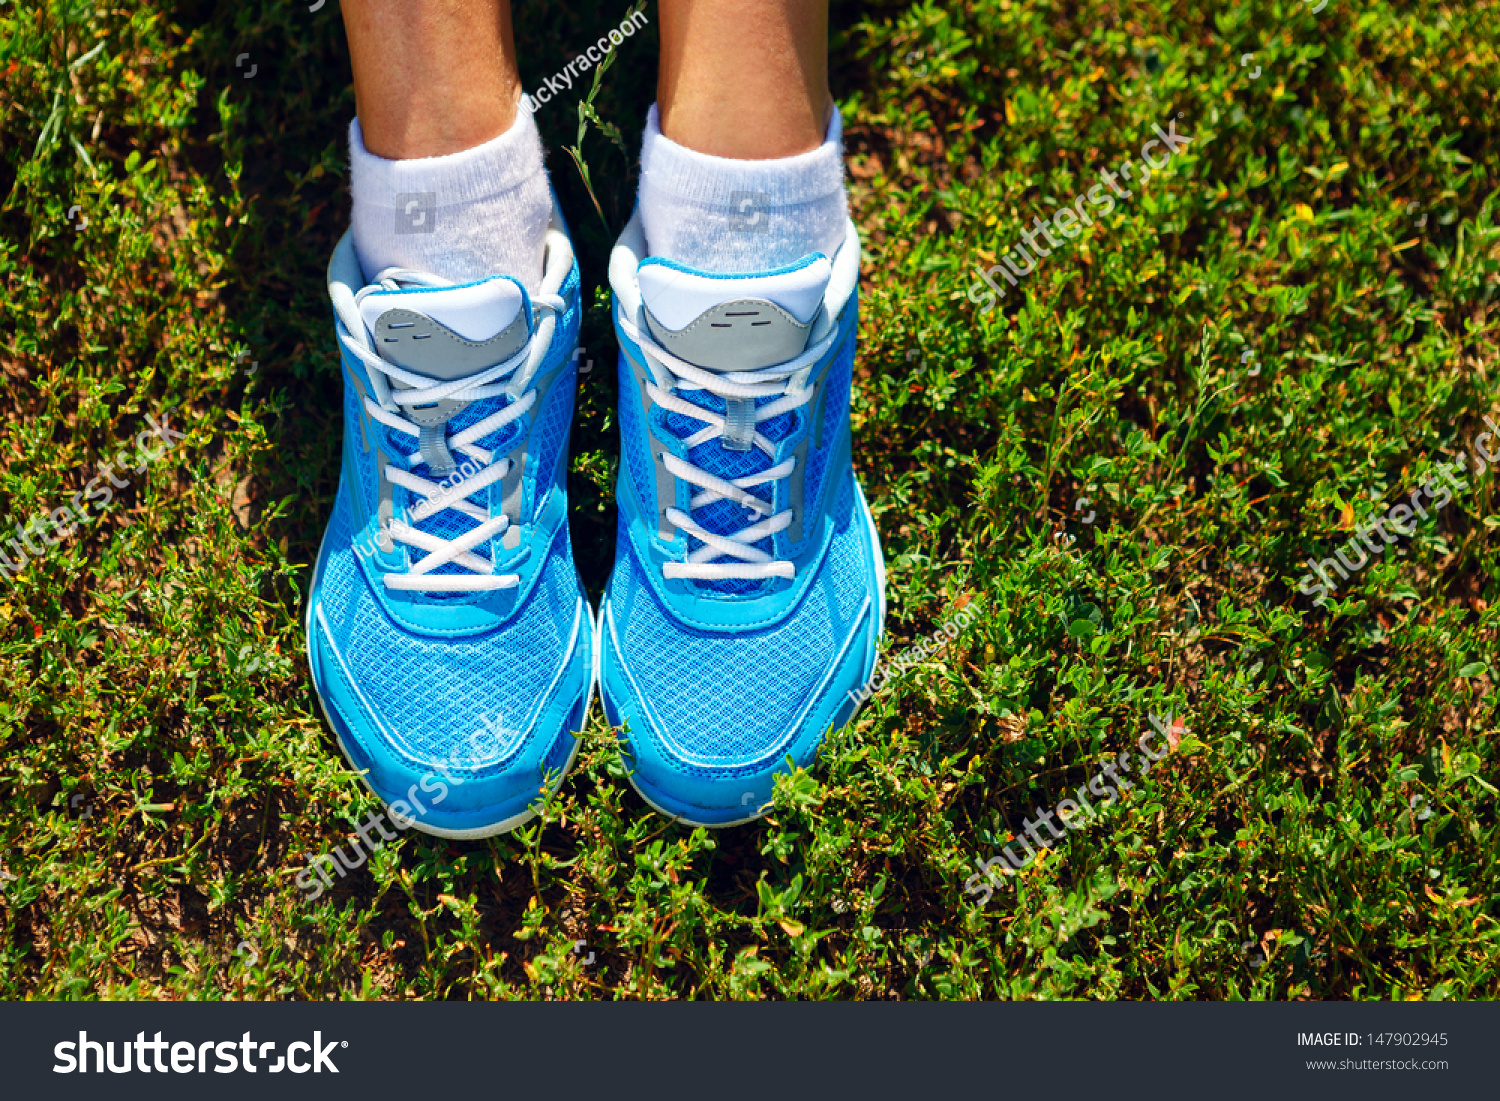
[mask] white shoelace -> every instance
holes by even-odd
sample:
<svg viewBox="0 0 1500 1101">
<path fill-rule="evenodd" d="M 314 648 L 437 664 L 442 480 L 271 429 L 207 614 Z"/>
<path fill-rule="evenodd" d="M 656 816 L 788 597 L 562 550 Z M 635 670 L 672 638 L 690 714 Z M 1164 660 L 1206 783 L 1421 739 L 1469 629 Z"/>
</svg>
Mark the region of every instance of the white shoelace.
<svg viewBox="0 0 1500 1101">
<path fill-rule="evenodd" d="M 762 472 L 729 481 L 664 451 L 659 456 L 668 472 L 698 488 L 689 503 L 693 511 L 719 500 L 733 500 L 761 519 L 728 536 L 707 531 L 686 512 L 671 506 L 664 511 L 667 522 L 705 544 L 687 555 L 685 561 L 664 563 L 663 577 L 713 581 L 734 579 L 795 578 L 796 566 L 752 545 L 789 527 L 801 502 L 773 515 L 774 503 L 748 491 L 756 486 L 771 485 L 793 473 L 796 458 L 789 458 Z M 726 417 L 677 397 L 675 390 L 705 390 L 724 399 L 754 400 L 780 395 L 779 399 L 756 408 L 756 425 L 808 403 L 815 392 L 813 387 L 791 388 L 793 378 L 819 362 L 837 338 L 837 328 L 791 361 L 759 369 L 719 373 L 698 367 L 667 352 L 650 335 L 621 314 L 621 327 L 652 361 L 662 366 L 676 381 L 671 392 L 648 380 L 647 391 L 653 402 L 663 408 L 701 422 L 706 426 L 684 440 L 687 451 L 726 435 Z M 777 445 L 757 429 L 752 444 L 774 460 Z M 723 556 L 737 561 L 712 561 Z"/>
<path fill-rule="evenodd" d="M 404 469 L 380 452 L 385 480 L 423 498 L 409 513 L 417 521 L 451 509 L 478 521 L 478 526 L 454 539 L 442 539 L 394 518 L 381 532 L 381 549 L 389 553 L 397 542 L 428 553 L 411 563 L 408 573 L 384 573 L 384 583 L 390 589 L 434 592 L 487 591 L 514 587 L 520 582 L 517 574 L 495 575 L 493 562 L 471 551 L 480 544 L 503 535 L 513 521 L 503 513 L 495 517 L 466 498 L 502 480 L 512 467 L 509 458 L 495 463 L 493 453 L 475 442 L 528 413 L 538 396 L 530 384 L 551 342 L 540 323 L 528 344 L 506 360 L 468 377 L 440 383 L 397 366 L 364 347 L 340 323 L 338 336 L 344 347 L 365 366 L 378 400 L 364 396 L 365 411 L 375 420 L 420 442 L 421 429 L 401 414 L 401 407 L 428 406 L 446 399 L 467 402 L 506 396 L 512 402 L 504 409 L 445 439 L 451 453 L 461 453 L 482 466 L 478 473 L 448 488 L 409 472 L 429 460 L 418 447 L 405 461 Z M 449 281 L 425 273 L 389 268 L 354 296 L 356 305 L 375 289 L 397 290 L 403 285 L 438 287 L 454 285 Z M 567 305 L 559 295 L 536 294 L 531 302 L 561 317 Z M 452 562 L 470 573 L 435 575 L 433 571 Z M 393 389 L 391 380 L 407 384 L 409 389 Z"/>
</svg>

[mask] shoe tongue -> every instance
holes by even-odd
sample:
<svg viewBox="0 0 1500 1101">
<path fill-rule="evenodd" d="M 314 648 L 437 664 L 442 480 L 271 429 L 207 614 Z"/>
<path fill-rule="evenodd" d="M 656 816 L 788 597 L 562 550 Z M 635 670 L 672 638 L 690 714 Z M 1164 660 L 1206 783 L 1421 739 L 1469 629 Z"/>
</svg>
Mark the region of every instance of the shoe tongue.
<svg viewBox="0 0 1500 1101">
<path fill-rule="evenodd" d="M 784 363 L 804 352 L 822 305 L 832 272 L 828 258 L 815 253 L 786 268 L 761 274 L 725 275 L 698 271 L 656 257 L 642 261 L 637 274 L 648 329 L 665 350 L 690 364 L 713 371 L 752 370 Z M 727 399 L 703 388 L 689 386 L 678 389 L 678 396 L 726 419 L 724 434 L 687 450 L 686 459 L 703 471 L 731 481 L 764 473 L 774 461 L 752 442 L 757 433 L 778 444 L 795 428 L 798 415 L 791 411 L 757 422 L 758 406 L 777 400 L 774 395 L 753 400 Z M 738 502 L 721 499 L 692 510 L 694 520 L 709 532 L 730 538 L 754 520 Z M 662 416 L 665 431 L 685 440 L 701 431 L 704 421 L 671 409 Z M 741 595 L 764 588 L 760 580 L 697 581 L 704 591 Z M 773 543 L 769 535 L 754 545 L 768 553 Z M 690 553 L 704 545 L 694 536 L 689 537 Z M 771 488 L 763 484 L 754 493 L 766 497 Z"/>
<path fill-rule="evenodd" d="M 359 310 L 379 356 L 387 362 L 442 383 L 468 377 L 513 357 L 529 340 L 529 299 L 524 287 L 511 276 L 495 276 L 478 282 L 444 287 L 412 287 L 374 290 L 360 298 Z M 508 401 L 500 396 L 471 401 L 445 398 L 428 404 L 403 406 L 403 415 L 421 429 L 417 440 L 395 433 L 388 434 L 392 449 L 409 457 L 420 449 L 425 460 L 411 472 L 432 479 L 452 476 L 461 461 L 448 446 L 448 437 L 507 407 Z M 417 528 L 449 539 L 475 525 L 471 518 L 442 514 L 416 524 Z M 475 442 L 494 452 L 512 446 L 522 429 L 517 421 Z M 413 389 L 406 381 L 392 380 L 395 390 Z"/>
<path fill-rule="evenodd" d="M 402 368 L 445 382 L 464 377 L 504 361 L 522 348 L 529 337 L 529 299 L 523 286 L 511 276 L 497 276 L 478 282 L 448 287 L 418 287 L 373 291 L 363 297 L 358 308 L 380 357 Z"/>
<path fill-rule="evenodd" d="M 824 255 L 815 253 L 788 267 L 767 273 L 738 275 L 701 272 L 661 258 L 647 258 L 638 268 L 638 280 L 649 330 L 668 352 L 695 366 L 718 371 L 752 370 L 789 361 L 805 350 L 831 276 L 832 265 Z"/>
</svg>

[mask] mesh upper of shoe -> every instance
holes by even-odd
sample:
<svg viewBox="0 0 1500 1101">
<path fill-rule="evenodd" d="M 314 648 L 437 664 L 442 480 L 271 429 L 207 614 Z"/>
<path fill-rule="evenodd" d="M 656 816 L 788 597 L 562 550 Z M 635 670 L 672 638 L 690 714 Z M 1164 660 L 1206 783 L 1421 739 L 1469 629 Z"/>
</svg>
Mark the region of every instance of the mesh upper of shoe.
<svg viewBox="0 0 1500 1101">
<path fill-rule="evenodd" d="M 387 725 L 399 731 L 406 746 L 421 760 L 464 762 L 469 735 L 483 727 L 485 717 L 494 717 L 507 751 L 523 734 L 524 721 L 544 695 L 566 657 L 579 593 L 568 549 L 566 528 L 559 529 L 547 551 L 543 572 L 532 595 L 503 626 L 484 634 L 459 638 L 434 638 L 411 633 L 392 620 L 371 591 L 352 547 L 351 503 L 342 483 L 327 537 L 329 555 L 321 578 L 319 600 L 335 644 L 364 694 Z"/>
<path fill-rule="evenodd" d="M 608 594 L 623 662 L 675 745 L 684 752 L 720 767 L 730 767 L 759 758 L 788 733 L 853 627 L 870 588 L 863 525 L 855 506 L 852 470 L 845 469 L 829 513 L 835 529 L 831 548 L 795 612 L 772 628 L 712 633 L 686 626 L 664 609 L 642 576 L 643 565 L 636 556 L 621 521 L 618 558 Z"/>
<path fill-rule="evenodd" d="M 375 440 L 370 439 L 371 451 L 366 459 L 356 459 L 355 464 L 358 488 L 365 515 L 375 515 L 378 504 L 378 478 L 375 460 Z M 363 456 L 364 434 L 371 430 L 360 425 L 365 413 L 359 393 L 345 378 L 344 387 L 344 422 L 346 435 L 351 436 L 355 453 Z"/>
<path fill-rule="evenodd" d="M 633 376 L 622 352 L 619 363 L 621 399 L 618 404 L 623 458 L 633 484 L 637 500 L 642 502 L 647 512 L 651 512 L 655 491 L 654 475 L 651 458 L 652 446 L 642 418 L 638 391 L 634 389 Z"/>
<path fill-rule="evenodd" d="M 549 391 L 544 408 L 537 414 L 530 445 L 538 457 L 537 472 L 537 490 L 538 496 L 554 483 L 558 463 L 562 460 L 564 448 L 571 422 L 577 368 L 576 363 L 569 363 L 559 369 L 556 380 Z"/>
<path fill-rule="evenodd" d="M 854 341 L 851 335 L 830 366 L 826 390 L 821 438 L 814 427 L 806 454 L 806 468 L 804 474 L 804 499 L 809 502 L 818 501 L 829 460 L 837 440 L 838 429 L 848 415 L 854 354 Z M 821 448 L 813 445 L 820 437 L 822 442 Z"/>
</svg>

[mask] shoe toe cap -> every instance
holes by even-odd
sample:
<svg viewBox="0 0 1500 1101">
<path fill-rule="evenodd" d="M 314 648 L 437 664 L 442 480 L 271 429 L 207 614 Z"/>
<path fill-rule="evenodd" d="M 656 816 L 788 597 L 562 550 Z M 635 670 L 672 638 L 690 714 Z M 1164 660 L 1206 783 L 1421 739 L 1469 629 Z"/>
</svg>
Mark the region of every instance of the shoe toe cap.
<svg viewBox="0 0 1500 1101">
<path fill-rule="evenodd" d="M 558 773 L 570 761 L 577 744 L 572 732 L 582 726 L 592 674 L 592 629 L 588 610 L 568 565 L 573 590 L 537 591 L 513 618 L 490 632 L 450 638 L 413 633 L 395 620 L 373 592 L 353 553 L 336 545 L 326 549 L 308 616 L 309 651 L 317 693 L 346 753 L 372 790 L 389 804 L 400 799 L 415 809 L 416 827 L 433 833 L 478 836 L 522 816 L 538 796 L 544 775 Z"/>
<path fill-rule="evenodd" d="M 636 788 L 658 809 L 696 824 L 723 825 L 754 818 L 771 797 L 775 773 L 811 765 L 825 732 L 849 721 L 857 703 L 851 694 L 869 675 L 878 627 L 873 602 L 848 600 L 846 611 L 825 593 L 813 591 L 796 614 L 772 628 L 742 632 L 700 632 L 674 621 L 644 586 L 635 586 L 623 606 L 613 600 L 625 587 L 615 588 L 601 615 L 602 691 L 610 723 L 622 729 Z"/>
</svg>

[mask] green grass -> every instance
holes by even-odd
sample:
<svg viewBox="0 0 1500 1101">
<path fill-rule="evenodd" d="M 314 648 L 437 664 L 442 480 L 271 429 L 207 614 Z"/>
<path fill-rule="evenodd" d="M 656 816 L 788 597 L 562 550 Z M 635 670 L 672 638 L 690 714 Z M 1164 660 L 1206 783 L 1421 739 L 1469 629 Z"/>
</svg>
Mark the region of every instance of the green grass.
<svg viewBox="0 0 1500 1101">
<path fill-rule="evenodd" d="M 293 878 L 373 808 L 318 713 L 307 674 L 300 614 L 337 477 L 341 392 L 323 271 L 348 214 L 343 130 L 354 109 L 336 4 L 88 4 L 0 4 L 0 368 L 4 373 L 0 517 L 8 526 L 65 503 L 119 446 L 168 406 L 187 436 L 105 510 L 0 591 L 0 997 L 1462 998 L 1498 993 L 1495 471 L 1479 478 L 1322 607 L 1297 590 L 1305 565 L 1470 447 L 1497 402 L 1500 8 L 1484 3 L 1174 3 L 835 5 L 833 59 L 866 267 L 854 414 L 856 465 L 877 516 L 889 569 L 889 650 L 904 651 L 973 599 L 979 614 L 953 645 L 904 674 L 828 742 L 818 769 L 780 782 L 767 820 L 714 834 L 671 824 L 633 794 L 597 716 L 573 773 L 536 824 L 489 843 L 447 843 L 408 833 L 313 903 Z M 592 302 L 570 489 L 579 566 L 596 596 L 611 565 L 617 451 L 605 259 L 633 201 L 634 164 L 593 127 L 581 146 L 601 208 L 597 215 L 566 150 L 577 138 L 576 89 L 538 114 Z M 1177 116 L 1196 142 L 1089 234 L 1059 250 L 987 315 L 965 298 L 975 272 Z M 1037 808 L 1052 808 L 1168 709 L 1189 735 L 1118 803 L 978 905 L 963 884 Z M 624 14 L 621 6 L 529 5 L 517 19 L 526 81 L 540 81 Z M 594 105 L 631 151 L 654 84 L 655 9 L 652 27 L 625 43 Z"/>
</svg>

